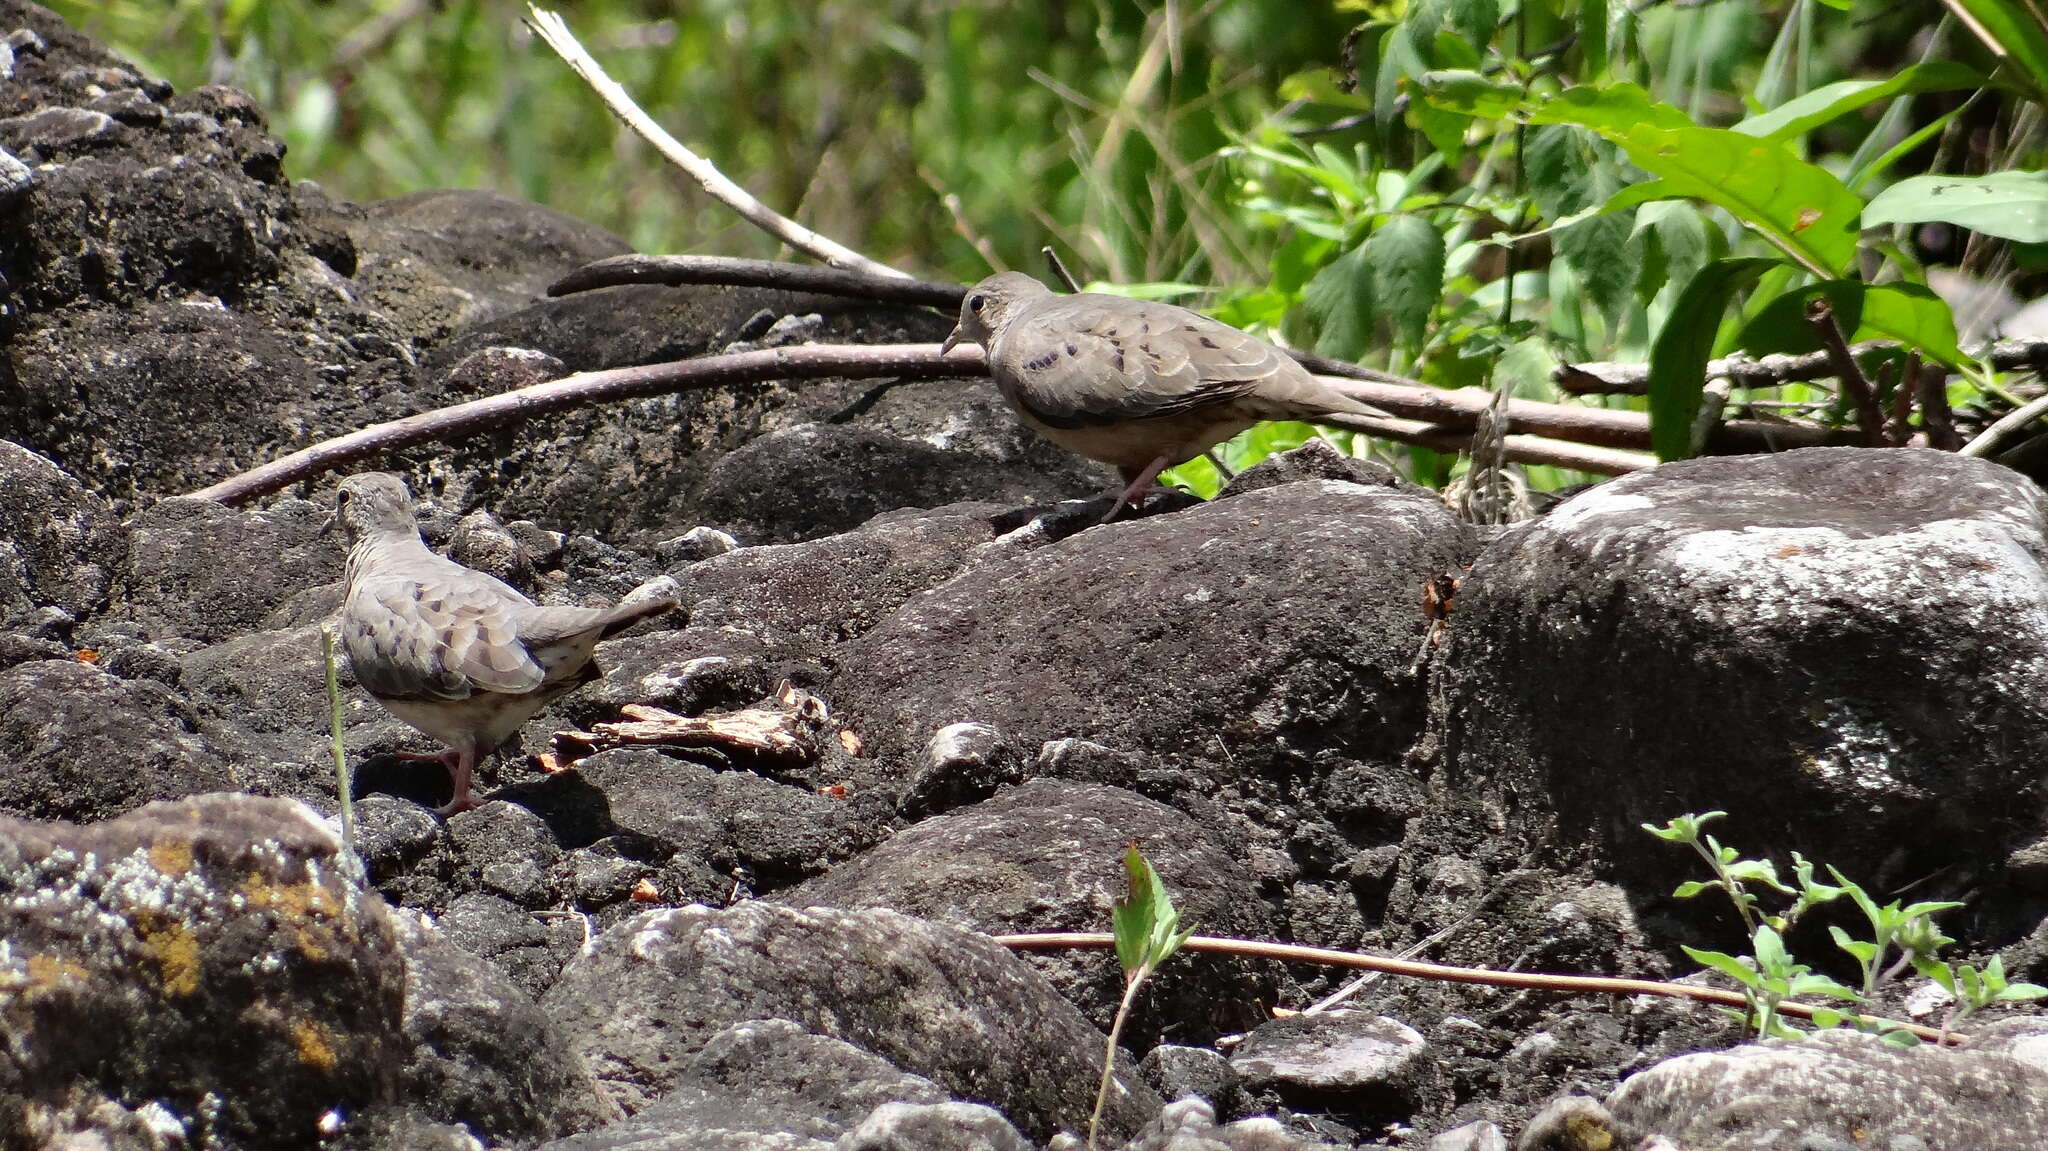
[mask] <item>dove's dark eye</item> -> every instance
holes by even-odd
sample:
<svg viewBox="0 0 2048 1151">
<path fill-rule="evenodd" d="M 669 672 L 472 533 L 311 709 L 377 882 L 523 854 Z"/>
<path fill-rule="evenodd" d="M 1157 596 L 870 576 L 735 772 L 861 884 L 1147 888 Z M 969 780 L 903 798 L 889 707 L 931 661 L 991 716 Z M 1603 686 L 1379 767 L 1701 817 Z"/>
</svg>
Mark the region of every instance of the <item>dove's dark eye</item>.
<svg viewBox="0 0 2048 1151">
<path fill-rule="evenodd" d="M 974 294 L 968 298 L 968 307 L 970 311 L 978 314 L 983 311 L 987 300 L 983 294 Z"/>
<path fill-rule="evenodd" d="M 344 506 L 350 502 L 351 496 L 350 490 L 342 489 L 337 494 L 337 506 Z"/>
</svg>

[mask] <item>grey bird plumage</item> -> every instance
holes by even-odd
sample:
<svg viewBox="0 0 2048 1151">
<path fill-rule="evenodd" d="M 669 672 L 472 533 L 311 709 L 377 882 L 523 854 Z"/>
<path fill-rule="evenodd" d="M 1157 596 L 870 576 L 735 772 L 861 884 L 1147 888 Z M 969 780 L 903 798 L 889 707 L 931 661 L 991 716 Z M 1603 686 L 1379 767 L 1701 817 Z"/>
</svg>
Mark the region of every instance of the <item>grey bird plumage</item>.
<svg viewBox="0 0 2048 1151">
<path fill-rule="evenodd" d="M 447 814 L 477 806 L 470 782 L 476 764 L 515 734 L 531 716 L 554 699 L 598 675 L 592 656 L 598 640 L 676 606 L 674 598 L 652 596 L 605 608 L 537 605 L 508 584 L 433 553 L 419 535 L 410 492 L 396 476 L 369 472 L 344 479 L 336 495 L 336 518 L 350 539 L 345 596 L 339 630 L 358 683 L 394 715 L 449 747 L 443 757 L 453 776 L 454 798 L 441 812 Z"/>
<path fill-rule="evenodd" d="M 1262 420 L 1309 419 L 1334 413 L 1384 417 L 1388 414 L 1318 380 L 1283 350 L 1219 321 L 1174 305 L 1094 293 L 1056 295 L 1029 275 L 1005 271 L 973 285 L 964 297 L 959 322 L 943 346 L 970 340 L 984 347 L 993 380 L 1023 423 L 1061 446 L 1117 468 L 1127 484 L 1106 520 L 1145 493 L 1162 469 L 1190 460 Z"/>
</svg>

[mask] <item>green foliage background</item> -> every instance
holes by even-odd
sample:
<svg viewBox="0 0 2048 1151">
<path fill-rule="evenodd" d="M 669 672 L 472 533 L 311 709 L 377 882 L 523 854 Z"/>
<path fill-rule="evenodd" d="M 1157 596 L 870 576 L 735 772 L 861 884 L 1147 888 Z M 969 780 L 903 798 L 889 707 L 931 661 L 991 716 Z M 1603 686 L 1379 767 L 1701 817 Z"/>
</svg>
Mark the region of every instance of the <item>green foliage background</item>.
<svg viewBox="0 0 2048 1151">
<path fill-rule="evenodd" d="M 1813 349 L 1804 308 L 1825 297 L 1850 338 L 1894 345 L 1863 365 L 1893 412 L 1897 381 L 1923 359 L 1950 367 L 1957 403 L 2009 397 L 1996 375 L 1968 360 L 1951 306 L 1929 288 L 1931 267 L 1954 264 L 1975 281 L 2032 292 L 2048 260 L 2048 179 L 2037 178 L 2048 84 L 2048 20 L 2018 0 L 1790 0 L 1783 3 L 1569 0 L 819 0 L 815 3 L 563 4 L 574 32 L 653 116 L 772 206 L 876 258 L 929 275 L 971 281 L 998 265 L 1039 270 L 1038 247 L 1055 242 L 1083 278 L 1196 303 L 1231 322 L 1447 387 L 1488 386 L 1557 401 L 1551 372 L 1561 361 L 1650 361 L 1650 395 L 1577 401 L 1648 409 L 1659 455 L 1688 455 L 1708 356 Z M 493 188 L 616 229 L 640 250 L 776 255 L 773 243 L 661 164 L 522 24 L 518 1 L 58 0 L 62 14 L 180 86 L 229 82 L 254 92 L 291 148 L 287 171 L 359 201 L 431 187 Z M 1845 427 L 1856 420 L 1845 389 L 1802 384 L 1735 400 L 1751 413 Z M 1257 428 L 1224 454 L 1238 465 L 1313 434 L 1300 424 Z M 1405 448 L 1388 457 L 1424 483 L 1450 479 L 1453 459 Z M 1976 182 L 1961 191 L 2008 198 L 1972 217 L 1951 208 L 1961 192 L 1925 174 Z M 1199 460 L 1179 475 L 1204 490 L 1214 482 Z M 1538 488 L 1579 477 L 1533 468 Z"/>
</svg>

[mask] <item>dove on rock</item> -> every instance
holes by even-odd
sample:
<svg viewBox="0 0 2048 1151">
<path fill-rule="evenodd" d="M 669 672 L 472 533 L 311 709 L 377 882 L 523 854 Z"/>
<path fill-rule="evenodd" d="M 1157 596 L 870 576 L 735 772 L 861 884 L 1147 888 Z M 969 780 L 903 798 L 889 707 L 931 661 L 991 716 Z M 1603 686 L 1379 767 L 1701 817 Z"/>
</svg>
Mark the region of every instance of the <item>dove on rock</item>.
<svg viewBox="0 0 2048 1151">
<path fill-rule="evenodd" d="M 479 805 L 470 787 L 475 767 L 552 700 L 599 675 L 592 657 L 597 642 L 639 621 L 676 607 L 675 599 L 661 595 L 631 596 L 612 608 L 538 605 L 504 582 L 433 553 L 420 537 L 410 492 L 397 476 L 368 472 L 344 479 L 336 495 L 336 519 L 351 541 L 339 631 L 358 683 L 390 713 L 449 747 L 439 758 L 450 770 L 455 795 L 439 812 L 447 815 Z"/>
<path fill-rule="evenodd" d="M 1317 379 L 1285 351 L 1233 327 L 1176 305 L 1095 293 L 1057 295 L 1029 275 L 1005 271 L 968 288 L 956 327 L 943 344 L 944 351 L 965 340 L 980 344 L 1000 393 L 1028 427 L 1069 450 L 1117 468 L 1126 484 L 1104 522 L 1144 495 L 1162 470 L 1195 457 L 1262 420 L 1310 420 L 1333 413 L 1385 417 L 1383 412 Z"/>
</svg>

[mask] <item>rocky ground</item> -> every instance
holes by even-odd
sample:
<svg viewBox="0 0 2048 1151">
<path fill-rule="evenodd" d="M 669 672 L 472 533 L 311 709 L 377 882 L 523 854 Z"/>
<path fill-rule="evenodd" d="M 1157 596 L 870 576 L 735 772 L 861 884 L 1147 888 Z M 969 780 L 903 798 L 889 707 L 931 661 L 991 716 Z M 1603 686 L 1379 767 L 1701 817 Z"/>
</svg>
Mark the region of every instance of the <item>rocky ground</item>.
<svg viewBox="0 0 2048 1151">
<path fill-rule="evenodd" d="M 545 300 L 545 283 L 621 242 L 546 209 L 457 191 L 354 206 L 296 180 L 250 99 L 226 88 L 174 93 L 20 0 L 0 0 L 0 914 L 0 1146 L 32 1148 L 1036 1148 L 1085 1133 L 1120 979 L 1102 952 L 1011 954 L 991 934 L 1104 929 L 1134 841 L 1200 931 L 1520 970 L 1661 977 L 1693 970 L 1679 945 L 1742 949 L 1726 906 L 1669 897 L 1700 863 L 1637 828 L 1687 811 L 1728 810 L 1718 833 L 1750 852 L 1826 860 L 1885 899 L 1966 899 L 1942 924 L 2016 978 L 2047 982 L 2048 500 L 2014 473 L 1937 452 L 1830 449 L 1675 465 L 1603 485 L 1511 530 L 1477 530 L 1381 469 L 1311 449 L 1261 465 L 1216 500 L 1095 527 L 1106 476 L 1020 431 L 986 382 L 760 384 L 586 411 L 381 459 L 426 498 L 429 541 L 552 602 L 607 601 L 660 574 L 679 581 L 684 609 L 601 647 L 606 676 L 534 721 L 522 751 L 644 703 L 693 717 L 776 712 L 795 737 L 781 746 L 604 749 L 557 773 L 513 752 L 483 770 L 484 807 L 444 820 L 445 775 L 391 753 L 433 750 L 343 679 L 360 861 L 340 844 L 319 627 L 340 602 L 341 545 L 321 530 L 333 476 L 248 509 L 178 495 L 334 433 L 572 370 L 669 360 L 772 339 L 936 341 L 951 321 L 930 311 L 771 291 L 638 286 Z M 1761 1045 L 1705 1006 L 1378 979 L 1337 1010 L 1295 1015 L 1345 981 L 1318 967 L 1187 955 L 1167 966 L 1127 1027 L 1103 1142 L 1145 1148 L 2033 1148 L 2048 1144 L 2048 1020 L 2020 1012 L 1972 1016 L 1965 1050 L 1898 1050 L 1852 1033 Z M 1847 977 L 1817 918 L 1791 940 L 1799 955 Z M 1432 632 L 1422 587 L 1463 574 L 1449 623 Z M 1891 1013 L 1939 1023 L 1944 1004 L 1899 990 Z"/>
</svg>

